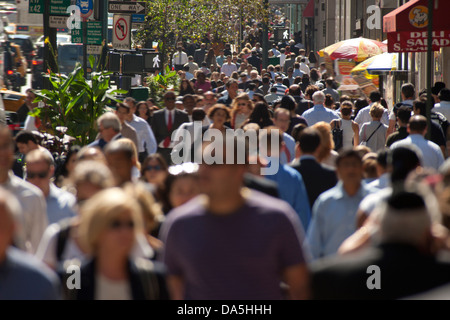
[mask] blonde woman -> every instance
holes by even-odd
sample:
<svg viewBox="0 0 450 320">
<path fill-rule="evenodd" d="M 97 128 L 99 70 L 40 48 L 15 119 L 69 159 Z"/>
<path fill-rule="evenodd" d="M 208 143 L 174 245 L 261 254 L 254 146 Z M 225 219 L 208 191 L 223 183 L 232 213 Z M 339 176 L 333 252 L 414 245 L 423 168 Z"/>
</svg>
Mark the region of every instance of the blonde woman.
<svg viewBox="0 0 450 320">
<path fill-rule="evenodd" d="M 232 129 L 239 129 L 243 123 L 246 123 L 254 109 L 254 105 L 248 94 L 244 93 L 236 97 L 233 101 L 231 107 L 231 125 Z"/>
<path fill-rule="evenodd" d="M 81 265 L 81 289 L 71 289 L 64 287 L 66 298 L 77 300 L 150 300 L 169 299 L 163 272 L 161 266 L 148 260 L 131 258 L 131 253 L 137 237 L 143 234 L 143 225 L 141 208 L 136 200 L 121 189 L 113 188 L 99 192 L 82 206 L 79 231 L 81 241 L 92 258 Z"/>
<path fill-rule="evenodd" d="M 361 126 L 359 135 L 360 137 L 360 142 L 370 148 L 372 152 L 377 152 L 385 147 L 386 141 L 386 133 L 389 128 L 380 121 L 386 109 L 379 103 L 374 103 L 370 109 L 371 122 L 365 123 Z"/>
<path fill-rule="evenodd" d="M 329 166 L 333 168 L 337 168 L 335 163 L 337 156 L 338 158 L 338 153 L 334 149 L 335 146 L 334 143 L 331 131 L 331 127 L 329 123 L 323 122 L 319 122 L 311 126 L 318 130 L 320 134 L 321 138 L 320 151 L 318 156 L 317 161 L 321 163 Z"/>
</svg>

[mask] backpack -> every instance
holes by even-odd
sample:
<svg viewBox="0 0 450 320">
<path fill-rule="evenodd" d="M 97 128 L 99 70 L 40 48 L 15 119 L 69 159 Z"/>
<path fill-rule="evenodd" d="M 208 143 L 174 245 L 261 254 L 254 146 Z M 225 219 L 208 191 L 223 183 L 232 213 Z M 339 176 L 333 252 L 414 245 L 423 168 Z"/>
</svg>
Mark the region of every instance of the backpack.
<svg viewBox="0 0 450 320">
<path fill-rule="evenodd" d="M 333 129 L 332 128 L 332 133 L 335 146 L 334 150 L 336 151 L 340 150 L 343 146 L 343 129 L 341 129 L 340 122 L 341 124 L 341 120 L 340 120 L 337 122 L 335 122 L 335 125 Z"/>
</svg>

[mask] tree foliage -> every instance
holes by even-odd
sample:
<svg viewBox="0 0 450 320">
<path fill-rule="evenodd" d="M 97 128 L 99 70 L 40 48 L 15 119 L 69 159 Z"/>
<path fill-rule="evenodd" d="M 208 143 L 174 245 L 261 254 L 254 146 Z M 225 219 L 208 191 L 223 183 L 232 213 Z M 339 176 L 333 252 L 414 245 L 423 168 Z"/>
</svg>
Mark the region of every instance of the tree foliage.
<svg viewBox="0 0 450 320">
<path fill-rule="evenodd" d="M 83 69 L 78 62 L 74 70 L 68 75 L 57 74 L 52 72 L 44 76 L 51 82 L 51 89 L 45 89 L 36 91 L 36 102 L 43 101 L 44 105 L 33 110 L 32 115 L 39 117 L 48 125 L 48 132 L 61 138 L 66 134 L 74 138 L 74 144 L 81 145 L 85 145 L 95 140 L 97 134 L 96 123 L 97 119 L 106 111 L 107 107 L 112 101 L 117 102 L 122 102 L 115 98 L 115 94 L 123 94 L 127 91 L 110 89 L 109 80 L 112 73 L 104 71 L 91 73 L 91 80 L 85 80 Z M 89 60 L 91 68 L 94 68 L 94 58 L 90 55 Z"/>
<path fill-rule="evenodd" d="M 248 21 L 254 19 L 262 22 L 268 14 L 268 9 L 264 4 L 264 0 L 146 0 L 147 4 L 148 12 L 145 25 L 138 34 L 137 38 L 139 43 L 144 45 L 152 41 L 157 41 L 159 45 L 159 49 L 162 55 L 164 65 L 168 63 L 168 57 L 175 52 L 177 41 L 188 41 L 196 43 L 200 43 L 206 39 L 213 43 L 234 42 L 237 38 L 239 30 L 239 22 L 243 25 Z"/>
</svg>

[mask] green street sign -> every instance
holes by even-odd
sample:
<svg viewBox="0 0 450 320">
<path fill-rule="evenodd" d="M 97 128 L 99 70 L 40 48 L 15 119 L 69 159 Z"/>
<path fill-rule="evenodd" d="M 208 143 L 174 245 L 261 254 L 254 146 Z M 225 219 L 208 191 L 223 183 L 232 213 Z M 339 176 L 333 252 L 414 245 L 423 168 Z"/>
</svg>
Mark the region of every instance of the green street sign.
<svg viewBox="0 0 450 320">
<path fill-rule="evenodd" d="M 71 0 L 50 0 L 50 15 L 59 15 L 68 16 L 67 9 L 71 4 Z M 29 0 L 29 13 L 39 14 L 43 14 L 44 12 L 44 0 Z"/>
<path fill-rule="evenodd" d="M 51 4 L 50 5 L 50 15 L 60 15 L 67 16 L 70 14 L 68 13 L 67 12 L 67 8 L 71 5 L 71 1 L 69 0 L 50 0 Z"/>
<path fill-rule="evenodd" d="M 87 40 L 86 44 L 89 45 L 101 45 L 102 43 L 102 22 L 100 21 L 90 21 L 92 22 L 87 22 Z M 72 37 L 72 43 L 83 43 L 83 29 L 72 29 L 71 33 Z"/>
<path fill-rule="evenodd" d="M 38 14 L 43 14 L 44 12 L 44 0 L 29 0 L 29 13 Z"/>
</svg>

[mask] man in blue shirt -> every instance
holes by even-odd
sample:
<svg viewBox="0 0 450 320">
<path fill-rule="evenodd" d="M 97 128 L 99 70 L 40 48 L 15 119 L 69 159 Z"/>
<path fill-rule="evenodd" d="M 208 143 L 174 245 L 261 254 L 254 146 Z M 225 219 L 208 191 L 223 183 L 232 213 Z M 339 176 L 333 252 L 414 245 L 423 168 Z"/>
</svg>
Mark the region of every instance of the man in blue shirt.
<svg viewBox="0 0 450 320">
<path fill-rule="evenodd" d="M 276 168 L 276 162 L 278 165 L 278 170 L 273 174 L 266 174 L 265 177 L 270 180 L 275 181 L 278 185 L 280 198 L 288 202 L 298 215 L 302 223 L 304 229 L 307 230 L 311 219 L 311 212 L 307 192 L 301 174 L 294 169 L 286 165 L 281 164 L 280 156 L 285 145 L 283 138 L 283 134 L 281 130 L 275 127 L 270 127 L 260 133 L 260 142 L 263 146 L 267 141 L 267 150 L 265 150 L 268 158 L 271 162 L 269 166 Z M 273 134 L 279 139 L 278 147 L 271 143 Z"/>
<path fill-rule="evenodd" d="M 309 126 L 312 126 L 317 123 L 323 121 L 329 124 L 333 120 L 340 119 L 339 115 L 334 111 L 330 109 L 324 107 L 325 97 L 325 93 L 318 91 L 314 93 L 312 98 L 314 103 L 314 107 L 305 111 L 302 115 L 306 120 Z"/>
<path fill-rule="evenodd" d="M 360 203 L 365 196 L 375 191 L 362 182 L 363 175 L 362 160 L 360 156 L 356 151 L 351 149 L 342 151 L 336 160 L 337 172 L 340 180 L 335 187 L 321 194 L 316 201 L 313 207 L 313 217 L 307 233 L 307 242 L 312 255 L 313 259 L 318 259 L 335 254 L 342 242 L 356 231 L 356 215 Z"/>
<path fill-rule="evenodd" d="M 0 288 L 0 300 L 52 300 L 60 298 L 59 287 L 59 281 L 56 275 L 50 271 L 47 267 L 32 256 L 11 246 L 14 237 L 15 231 L 19 229 L 18 223 L 21 207 L 15 196 L 1 188 L 0 190 Z"/>
<path fill-rule="evenodd" d="M 44 152 L 38 149 L 39 150 L 34 150 L 27 154 L 26 158 L 27 168 L 27 181 L 39 188 L 43 193 L 45 197 L 47 206 L 47 216 L 49 224 L 56 223 L 64 219 L 73 217 L 76 215 L 75 211 L 76 199 L 74 195 L 55 186 L 51 180 L 55 172 L 55 168 L 50 157 Z"/>
</svg>

